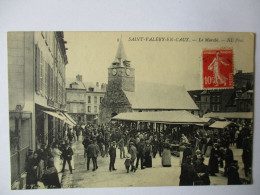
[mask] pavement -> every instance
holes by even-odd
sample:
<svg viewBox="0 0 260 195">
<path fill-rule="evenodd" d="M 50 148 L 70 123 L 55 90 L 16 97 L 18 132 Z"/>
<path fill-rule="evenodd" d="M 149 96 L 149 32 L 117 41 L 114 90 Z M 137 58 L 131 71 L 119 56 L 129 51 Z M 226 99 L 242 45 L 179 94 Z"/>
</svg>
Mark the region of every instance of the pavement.
<svg viewBox="0 0 260 195">
<path fill-rule="evenodd" d="M 75 169 L 71 175 L 68 169 L 64 171 L 62 178 L 62 188 L 91 188 L 114 187 L 128 187 L 163 186 L 179 186 L 179 179 L 181 168 L 179 164 L 179 158 L 174 156 L 173 155 L 171 159 L 172 163 L 172 167 L 162 167 L 161 162 L 161 157 L 157 154 L 156 158 L 152 158 L 153 162 L 152 168 L 147 168 L 142 170 L 138 168 L 135 173 L 133 172 L 127 173 L 124 164 L 125 159 L 120 159 L 119 150 L 117 148 L 117 155 L 115 165 L 116 171 L 109 172 L 109 157 L 103 157 L 103 158 L 99 156 L 97 160 L 98 164 L 98 168 L 96 171 L 92 171 L 92 160 L 90 163 L 90 169 L 91 170 L 87 171 L 84 156 L 84 150 L 81 139 L 74 143 L 75 151 L 74 150 L 75 165 Z M 210 176 L 211 185 L 227 185 L 227 178 L 223 176 L 224 168 L 220 169 L 220 173 L 217 174 L 217 176 Z M 235 160 L 238 160 L 240 169 L 239 168 L 240 177 L 244 177 L 243 166 L 241 155 L 242 155 L 242 150 L 231 147 L 233 151 Z M 208 162 L 209 158 L 205 158 L 205 164 L 209 163 Z"/>
</svg>

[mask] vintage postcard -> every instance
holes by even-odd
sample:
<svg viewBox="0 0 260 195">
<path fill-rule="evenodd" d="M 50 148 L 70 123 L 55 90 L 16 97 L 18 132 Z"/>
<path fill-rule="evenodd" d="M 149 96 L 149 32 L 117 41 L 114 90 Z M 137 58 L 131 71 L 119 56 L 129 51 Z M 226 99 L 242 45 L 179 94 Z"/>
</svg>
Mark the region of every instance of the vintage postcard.
<svg viewBox="0 0 260 195">
<path fill-rule="evenodd" d="M 30 31 L 26 32 L 8 32 L 8 72 L 10 141 L 11 189 L 91 188 L 114 187 L 179 186 L 223 185 L 241 185 L 252 184 L 254 168 L 252 164 L 253 155 L 254 115 L 254 59 L 255 37 L 254 33 L 210 32 L 95 32 Z"/>
</svg>

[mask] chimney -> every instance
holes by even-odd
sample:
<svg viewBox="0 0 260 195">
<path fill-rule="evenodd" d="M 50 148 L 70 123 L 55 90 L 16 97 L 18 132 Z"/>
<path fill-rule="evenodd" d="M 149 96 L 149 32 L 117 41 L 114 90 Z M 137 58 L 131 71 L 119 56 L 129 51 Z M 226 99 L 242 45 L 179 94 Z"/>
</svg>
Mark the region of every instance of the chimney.
<svg viewBox="0 0 260 195">
<path fill-rule="evenodd" d="M 242 74 L 242 70 L 238 70 L 238 74 Z"/>
<path fill-rule="evenodd" d="M 82 75 L 77 74 L 79 75 L 76 76 L 77 81 L 81 81 L 82 83 Z"/>
<path fill-rule="evenodd" d="M 96 82 L 96 87 L 99 87 L 99 82 Z"/>
</svg>

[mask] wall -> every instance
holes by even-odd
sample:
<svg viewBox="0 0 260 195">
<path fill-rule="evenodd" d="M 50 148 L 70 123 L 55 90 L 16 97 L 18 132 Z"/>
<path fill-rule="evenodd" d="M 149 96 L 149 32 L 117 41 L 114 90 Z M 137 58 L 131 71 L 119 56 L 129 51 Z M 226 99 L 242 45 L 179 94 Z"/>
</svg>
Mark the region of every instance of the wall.
<svg viewBox="0 0 260 195">
<path fill-rule="evenodd" d="M 100 98 L 104 98 L 105 94 L 106 93 L 95 92 L 97 93 L 93 92 L 87 92 L 86 95 L 86 114 L 99 114 L 100 110 L 100 104 L 101 106 Z M 91 108 L 91 112 L 88 112 L 88 107 L 90 106 Z M 90 96 L 91 102 L 89 103 L 88 99 Z M 96 113 L 95 111 L 95 105 L 97 109 Z M 97 99 L 96 103 L 95 101 L 95 96 Z"/>
<path fill-rule="evenodd" d="M 8 35 L 8 73 L 9 95 L 9 110 L 15 110 L 16 105 L 21 105 L 23 108 L 25 104 L 25 33 L 23 32 L 9 32 Z"/>
<path fill-rule="evenodd" d="M 125 94 L 122 90 L 117 90 L 119 91 L 107 91 L 103 100 L 100 106 L 100 112 L 99 119 L 99 123 L 103 124 L 108 122 L 111 120 L 111 116 L 113 113 L 117 114 L 125 112 L 132 112 L 131 104 L 129 102 Z"/>
</svg>

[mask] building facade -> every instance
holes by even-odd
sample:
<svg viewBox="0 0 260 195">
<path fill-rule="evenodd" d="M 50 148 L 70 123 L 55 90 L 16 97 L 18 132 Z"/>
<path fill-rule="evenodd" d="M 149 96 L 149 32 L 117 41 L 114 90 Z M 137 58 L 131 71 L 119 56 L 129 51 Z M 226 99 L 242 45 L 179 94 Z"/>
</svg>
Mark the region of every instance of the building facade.
<svg viewBox="0 0 260 195">
<path fill-rule="evenodd" d="M 68 63 L 63 32 L 8 32 L 8 73 L 9 95 L 9 110 L 11 165 L 11 182 L 13 183 L 21 176 L 24 171 L 25 161 L 28 149 L 36 150 L 42 144 L 49 144 L 57 140 L 62 138 L 63 129 L 66 119 L 62 112 L 64 112 L 66 104 L 65 97 L 65 72 L 66 64 Z"/>
<path fill-rule="evenodd" d="M 71 79 L 68 83 L 66 88 L 67 102 L 67 108 L 68 112 L 73 119 L 79 124 L 85 124 L 89 122 L 91 123 L 95 123 L 97 122 L 97 118 L 99 114 L 100 105 L 104 97 L 106 90 L 106 84 L 102 83 L 100 86 L 99 81 L 95 84 L 88 82 L 84 82 L 82 78 L 82 75 L 77 75 L 75 80 Z"/>
<path fill-rule="evenodd" d="M 136 82 L 135 79 L 135 70 L 132 66 L 126 55 L 123 44 L 122 40 L 120 40 L 114 62 L 111 65 L 108 69 L 108 84 L 106 93 L 100 107 L 99 123 L 101 124 L 110 122 L 111 118 L 120 113 L 133 112 L 143 112 L 162 111 L 185 110 L 192 112 L 198 110 L 198 108 L 189 95 L 184 87 L 154 83 Z"/>
<path fill-rule="evenodd" d="M 214 112 L 253 112 L 254 102 L 253 92 L 254 80 L 253 73 L 243 73 L 242 71 L 238 71 L 234 76 L 234 88 L 232 89 L 205 90 L 197 90 L 189 91 L 190 96 L 191 96 L 196 104 L 200 109 L 199 113 L 201 117 L 202 116 L 207 113 Z"/>
</svg>

